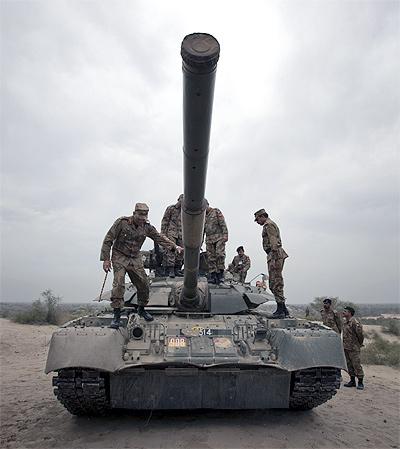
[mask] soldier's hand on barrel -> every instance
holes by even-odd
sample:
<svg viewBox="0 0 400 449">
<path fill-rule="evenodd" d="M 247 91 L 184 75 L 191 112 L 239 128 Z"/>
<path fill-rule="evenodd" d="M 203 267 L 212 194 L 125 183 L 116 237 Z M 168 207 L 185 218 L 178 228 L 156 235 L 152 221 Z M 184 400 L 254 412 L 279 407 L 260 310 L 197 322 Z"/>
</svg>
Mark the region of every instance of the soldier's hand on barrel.
<svg viewBox="0 0 400 449">
<path fill-rule="evenodd" d="M 109 260 L 107 260 L 103 262 L 103 269 L 106 273 L 107 272 L 111 271 L 111 261 Z"/>
<path fill-rule="evenodd" d="M 222 240 L 224 241 L 222 242 L 227 242 L 228 241 L 228 237 L 226 236 L 224 236 Z"/>
<path fill-rule="evenodd" d="M 183 249 L 182 247 L 178 246 L 176 246 L 176 251 L 178 254 L 182 254 L 184 250 Z"/>
</svg>

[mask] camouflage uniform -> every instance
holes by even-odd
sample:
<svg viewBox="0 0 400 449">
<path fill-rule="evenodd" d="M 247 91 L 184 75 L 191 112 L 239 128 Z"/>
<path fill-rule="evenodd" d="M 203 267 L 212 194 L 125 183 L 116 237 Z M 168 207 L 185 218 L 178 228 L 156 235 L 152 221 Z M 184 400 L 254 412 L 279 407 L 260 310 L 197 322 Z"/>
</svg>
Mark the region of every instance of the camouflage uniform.
<svg viewBox="0 0 400 449">
<path fill-rule="evenodd" d="M 264 250 L 267 254 L 267 262 L 269 277 L 269 287 L 274 296 L 277 303 L 285 303 L 284 290 L 283 291 L 284 283 L 282 273 L 285 260 L 288 256 L 282 247 L 282 245 L 279 228 L 271 219 L 267 218 L 265 223 L 263 224 L 262 237 Z"/>
<path fill-rule="evenodd" d="M 351 377 L 357 376 L 359 378 L 364 376 L 363 369 L 360 362 L 360 356 L 361 348 L 364 339 L 363 332 L 362 324 L 358 320 L 352 317 L 347 321 L 345 318 L 343 325 L 343 345 L 347 364 L 348 372 Z"/>
<path fill-rule="evenodd" d="M 247 271 L 248 271 L 251 265 L 251 263 L 250 259 L 247 255 L 243 254 L 243 256 L 238 255 L 234 257 L 234 258 L 231 264 L 229 265 L 228 270 L 229 271 L 233 274 L 234 280 L 239 282 L 244 283 L 247 275 Z"/>
<path fill-rule="evenodd" d="M 343 326 L 341 315 L 336 311 L 332 309 L 327 310 L 324 308 L 320 310 L 320 311 L 323 323 L 325 325 L 329 327 L 333 330 L 339 334 L 341 334 Z"/>
<path fill-rule="evenodd" d="M 209 273 L 218 272 L 225 269 L 225 244 L 228 238 L 228 231 L 223 214 L 218 208 L 208 208 L 206 214 L 204 230 L 205 234 L 207 258 Z"/>
<path fill-rule="evenodd" d="M 143 225 L 137 224 L 133 216 L 129 217 L 122 217 L 117 219 L 105 236 L 101 250 L 100 260 L 105 261 L 110 260 L 110 252 L 112 246 L 112 262 L 114 274 L 113 287 L 111 297 L 111 306 L 114 308 L 122 308 L 124 303 L 125 281 L 125 275 L 127 272 L 130 279 L 137 289 L 137 293 L 138 305 L 144 306 L 148 303 L 149 295 L 149 284 L 147 276 L 143 266 L 143 262 L 140 250 L 147 236 L 159 244 L 170 249 L 176 249 L 176 244 L 162 234 L 158 233 L 156 229 L 149 222 L 145 222 Z"/>
<path fill-rule="evenodd" d="M 179 201 L 175 204 L 167 207 L 164 214 L 161 224 L 161 232 L 177 245 L 179 246 L 183 246 L 182 241 L 181 209 L 181 204 Z M 168 250 L 164 251 L 163 263 L 164 267 L 174 267 L 176 266 L 180 268 L 182 265 L 183 259 L 183 255 L 178 254 L 174 251 Z"/>
</svg>

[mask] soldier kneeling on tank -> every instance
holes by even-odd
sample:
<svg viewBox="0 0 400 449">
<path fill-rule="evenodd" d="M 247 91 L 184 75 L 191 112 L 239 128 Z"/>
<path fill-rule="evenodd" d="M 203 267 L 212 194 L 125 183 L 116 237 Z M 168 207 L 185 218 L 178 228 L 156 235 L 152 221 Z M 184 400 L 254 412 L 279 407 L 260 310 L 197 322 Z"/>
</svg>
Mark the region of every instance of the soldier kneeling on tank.
<svg viewBox="0 0 400 449">
<path fill-rule="evenodd" d="M 133 215 L 128 217 L 121 217 L 116 220 L 105 236 L 101 250 L 100 260 L 103 261 L 103 268 L 106 272 L 110 271 L 112 266 L 114 273 L 113 287 L 111 295 L 111 305 L 114 310 L 114 317 L 109 327 L 114 329 L 118 329 L 120 325 L 121 310 L 124 304 L 125 280 L 126 272 L 137 289 L 138 315 L 142 317 L 147 321 L 152 321 L 154 317 L 144 309 L 149 299 L 149 284 L 147 275 L 144 269 L 143 262 L 140 250 L 147 236 L 151 238 L 154 242 L 170 250 L 176 251 L 179 253 L 184 252 L 182 248 L 157 231 L 148 221 L 148 215 L 149 207 L 144 203 L 136 203 Z M 112 247 L 112 256 L 110 261 L 110 255 Z"/>
</svg>

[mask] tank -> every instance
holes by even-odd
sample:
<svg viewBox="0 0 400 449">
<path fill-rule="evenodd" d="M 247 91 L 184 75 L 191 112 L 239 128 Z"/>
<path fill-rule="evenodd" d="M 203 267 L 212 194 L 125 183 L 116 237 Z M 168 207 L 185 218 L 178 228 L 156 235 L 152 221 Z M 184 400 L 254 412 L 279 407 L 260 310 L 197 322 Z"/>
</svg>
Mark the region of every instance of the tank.
<svg viewBox="0 0 400 449">
<path fill-rule="evenodd" d="M 270 319 L 265 304 L 274 297 L 251 285 L 226 282 L 218 286 L 209 284 L 206 278 L 199 273 L 199 263 L 205 216 L 205 190 L 215 78 L 220 49 L 217 39 L 208 34 L 195 33 L 184 37 L 181 48 L 183 75 L 183 137 L 184 197 L 182 211 L 184 254 L 184 276 L 172 279 L 159 276 L 161 259 L 156 249 L 143 255 L 151 274 L 150 299 L 148 308 L 155 320 L 148 323 L 135 313 L 137 305 L 135 286 L 127 287 L 122 325 L 118 330 L 108 328 L 112 318 L 111 312 L 80 317 L 55 331 L 51 339 L 45 371 L 54 373 L 53 383 L 55 396 L 73 415 L 92 415 L 105 414 L 111 409 L 153 410 L 158 409 L 252 409 L 285 408 L 307 410 L 326 402 L 335 394 L 340 385 L 340 371 L 346 367 L 341 339 L 334 331 L 317 323 L 294 318 Z"/>
</svg>

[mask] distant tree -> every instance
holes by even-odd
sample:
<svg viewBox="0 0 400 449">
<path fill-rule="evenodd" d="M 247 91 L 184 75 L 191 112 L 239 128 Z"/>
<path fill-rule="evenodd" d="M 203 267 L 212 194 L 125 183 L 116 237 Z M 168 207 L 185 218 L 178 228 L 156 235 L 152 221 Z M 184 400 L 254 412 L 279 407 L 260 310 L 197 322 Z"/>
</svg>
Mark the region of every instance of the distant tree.
<svg viewBox="0 0 400 449">
<path fill-rule="evenodd" d="M 42 298 L 44 303 L 47 308 L 47 311 L 46 322 L 50 324 L 58 324 L 57 317 L 58 305 L 62 298 L 54 295 L 51 289 L 47 289 L 41 293 Z"/>
<path fill-rule="evenodd" d="M 61 301 L 61 297 L 54 295 L 51 289 L 47 289 L 41 293 L 41 298 L 33 301 L 29 310 L 18 313 L 14 316 L 13 320 L 22 324 L 58 324 L 59 320 L 59 302 Z"/>
</svg>

